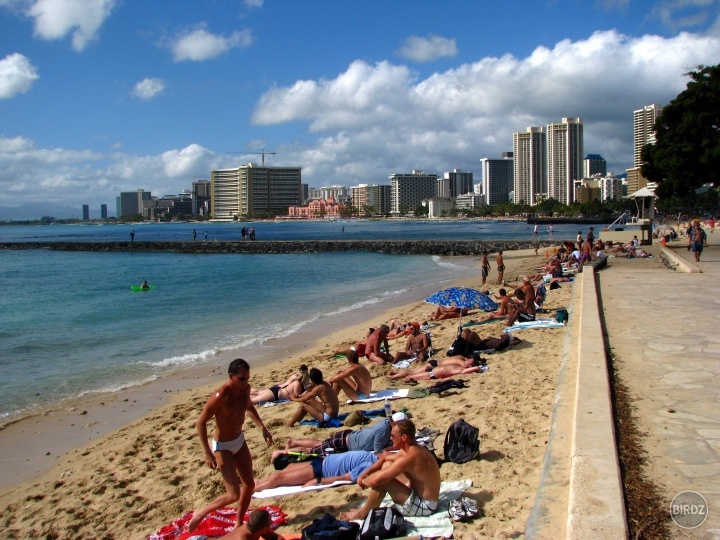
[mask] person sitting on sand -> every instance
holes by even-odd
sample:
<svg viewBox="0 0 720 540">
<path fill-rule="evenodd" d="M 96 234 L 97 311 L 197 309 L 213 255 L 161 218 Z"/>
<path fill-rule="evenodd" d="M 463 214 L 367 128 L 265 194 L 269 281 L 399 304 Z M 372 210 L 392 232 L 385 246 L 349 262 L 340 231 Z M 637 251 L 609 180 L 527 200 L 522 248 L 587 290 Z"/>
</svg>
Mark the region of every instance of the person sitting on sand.
<svg viewBox="0 0 720 540">
<path fill-rule="evenodd" d="M 533 296 L 526 296 L 522 289 L 518 289 L 515 294 L 520 303 L 515 303 L 508 307 L 510 312 L 506 326 L 510 326 L 517 321 L 524 322 L 534 321 L 536 313 L 534 293 Z"/>
<path fill-rule="evenodd" d="M 403 360 L 417 360 L 424 361 L 427 357 L 430 344 L 428 337 L 425 333 L 420 332 L 420 324 L 415 322 L 411 324 L 411 333 L 407 340 L 405 350 L 397 352 L 394 358 L 394 363 Z"/>
<path fill-rule="evenodd" d="M 421 329 L 423 326 L 427 326 L 427 321 L 417 322 L 413 322 L 403 323 L 397 320 L 393 319 L 389 326 L 390 330 L 387 336 L 387 339 L 396 339 L 400 337 L 406 336 L 411 334 L 412 329 L 411 327 L 416 323 Z"/>
<path fill-rule="evenodd" d="M 365 341 L 358 343 L 356 346 L 337 350 L 330 354 L 327 358 L 330 359 L 337 356 L 343 355 L 347 356 L 348 352 L 352 351 L 357 353 L 358 358 L 362 358 L 367 356 L 366 350 L 366 346 L 368 338 L 375 332 L 376 328 L 370 327 L 367 333 Z"/>
<path fill-rule="evenodd" d="M 272 530 L 271 526 L 272 522 L 271 517 L 268 511 L 264 509 L 256 509 L 250 515 L 246 523 L 236 528 L 231 532 L 219 538 L 219 540 L 257 540 L 261 539 L 268 540 L 285 540 L 283 536 L 279 535 Z M 198 539 L 205 537 L 197 537 Z"/>
<path fill-rule="evenodd" d="M 461 334 L 462 338 L 471 343 L 476 351 L 494 350 L 499 352 L 521 343 L 521 339 L 504 332 L 500 338 L 490 336 L 484 339 L 481 338 L 478 333 L 468 328 L 464 328 Z"/>
<path fill-rule="evenodd" d="M 309 384 L 308 366 L 302 364 L 299 371 L 290 376 L 284 384 L 280 385 L 274 385 L 267 389 L 256 389 L 254 387 L 251 391 L 251 403 L 256 404 L 262 402 L 270 402 L 290 399 L 290 396 L 297 396 L 301 394 Z"/>
<path fill-rule="evenodd" d="M 309 414 L 322 425 L 332 419 L 336 419 L 339 411 L 339 403 L 337 395 L 330 384 L 323 380 L 323 374 L 319 369 L 313 368 L 309 372 L 310 381 L 311 381 L 309 389 L 302 394 L 296 397 L 290 396 L 291 400 L 299 403 L 299 407 L 292 417 L 287 423 L 287 427 L 292 427 Z"/>
<path fill-rule="evenodd" d="M 481 371 L 481 366 L 485 363 L 478 355 L 474 355 L 468 358 L 460 355 L 429 361 L 424 365 L 414 370 L 404 369 L 396 371 L 392 371 L 387 374 L 388 378 L 393 380 L 402 379 L 406 382 L 447 378 L 455 375 L 475 373 Z"/>
<path fill-rule="evenodd" d="M 327 450 L 331 450 L 335 453 L 342 453 L 350 451 L 364 451 L 380 453 L 386 450 L 395 450 L 392 446 L 388 448 L 392 426 L 397 422 L 408 418 L 404 412 L 395 412 L 391 418 L 383 418 L 371 426 L 357 431 L 349 430 L 342 430 L 335 433 L 330 437 L 324 440 L 314 439 L 288 439 L 284 451 L 274 451 L 271 458 L 273 462 L 279 454 L 290 452 L 303 452 L 321 455 L 325 454 Z"/>
<path fill-rule="evenodd" d="M 285 469 L 275 472 L 270 476 L 256 481 L 255 492 L 282 486 L 297 486 L 328 485 L 338 481 L 346 481 L 355 482 L 360 475 L 375 463 L 378 459 L 375 453 L 362 451 L 351 451 L 335 455 L 334 453 L 321 457 L 315 458 L 309 461 L 289 464 Z"/>
<path fill-rule="evenodd" d="M 344 353 L 350 365 L 347 369 L 339 371 L 327 381 L 331 384 L 334 392 L 339 395 L 340 391 L 344 391 L 347 397 L 353 401 L 369 398 L 372 388 L 372 376 L 366 367 L 360 364 L 358 355 L 356 351 L 350 350 Z"/>
<path fill-rule="evenodd" d="M 371 489 L 368 498 L 360 509 L 340 514 L 340 519 L 347 520 L 364 519 L 372 509 L 379 507 L 386 494 L 389 494 L 394 502 L 401 506 L 400 511 L 407 516 L 428 516 L 437 512 L 441 480 L 438 462 L 432 453 L 418 444 L 415 439 L 416 427 L 410 420 L 402 420 L 392 427 L 392 439 L 401 449 L 398 453 L 385 455 L 357 478 L 357 485 L 364 489 Z"/>
<path fill-rule="evenodd" d="M 372 362 L 378 364 L 383 365 L 387 362 L 393 362 L 393 356 L 389 351 L 389 344 L 386 336 L 389 334 L 389 327 L 383 323 L 373 332 L 369 335 L 366 344 L 366 357 Z M 384 345 L 384 350 L 380 347 Z"/>
<path fill-rule="evenodd" d="M 208 400 L 195 424 L 205 455 L 205 462 L 212 469 L 219 468 L 225 485 L 226 493 L 218 497 L 206 507 L 196 512 L 188 523 L 188 531 L 193 531 L 210 512 L 238 501 L 238 509 L 236 527 L 242 524 L 242 520 L 249 505 L 254 486 L 252 458 L 242 430 L 246 413 L 250 418 L 262 431 L 263 437 L 269 446 L 273 444 L 272 436 L 260 418 L 250 399 L 250 367 L 244 359 L 235 359 L 230 364 L 228 370 L 228 380 L 214 392 Z M 214 416 L 216 425 L 212 441 L 212 449 L 208 439 L 207 424 Z"/>
<path fill-rule="evenodd" d="M 508 315 L 508 306 L 511 302 L 511 298 L 507 294 L 507 289 L 501 288 L 495 297 L 501 299 L 497 310 L 490 313 L 478 319 L 472 319 L 468 322 L 476 324 L 481 324 L 489 320 L 502 319 L 506 318 Z"/>
</svg>

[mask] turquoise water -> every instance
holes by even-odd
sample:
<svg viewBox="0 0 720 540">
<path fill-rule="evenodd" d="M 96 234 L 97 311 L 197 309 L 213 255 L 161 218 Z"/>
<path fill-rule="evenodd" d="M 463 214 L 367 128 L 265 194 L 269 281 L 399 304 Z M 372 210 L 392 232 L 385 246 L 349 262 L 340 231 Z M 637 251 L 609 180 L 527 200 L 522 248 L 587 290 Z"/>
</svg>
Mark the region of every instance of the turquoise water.
<svg viewBox="0 0 720 540">
<path fill-rule="evenodd" d="M 478 270 L 429 256 L 406 256 L 359 252 L 285 255 L 195 255 L 168 253 L 111 253 L 57 252 L 48 250 L 0 251 L 0 405 L 0 423 L 54 406 L 62 401 L 85 393 L 112 392 L 144 383 L 175 370 L 217 362 L 218 355 L 232 353 L 250 360 L 274 354 L 267 340 L 309 332 L 317 338 L 326 335 L 353 316 L 390 302 L 413 301 Z M 526 223 L 477 221 L 415 222 L 359 221 L 323 223 L 255 223 L 258 239 L 322 239 L 341 238 L 396 239 L 527 238 L 533 234 Z M 239 238 L 240 228 L 249 224 L 211 223 L 199 227 L 195 224 L 0 226 L 0 241 L 80 241 L 129 240 L 129 231 L 135 229 L 136 240 L 190 240 L 194 227 L 202 239 L 207 228 L 209 240 Z M 556 227 L 556 237 L 574 238 L 579 226 Z M 133 292 L 129 287 L 146 279 L 157 288 L 151 291 Z"/>
</svg>

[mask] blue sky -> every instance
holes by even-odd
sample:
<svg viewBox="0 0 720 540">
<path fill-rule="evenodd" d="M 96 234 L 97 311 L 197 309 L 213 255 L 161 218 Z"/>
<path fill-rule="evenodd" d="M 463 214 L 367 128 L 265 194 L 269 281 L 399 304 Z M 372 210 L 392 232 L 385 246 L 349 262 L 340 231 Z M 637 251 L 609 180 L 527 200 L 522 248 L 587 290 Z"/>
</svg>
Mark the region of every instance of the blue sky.
<svg viewBox="0 0 720 540">
<path fill-rule="evenodd" d="M 11 206 L 40 201 L 72 206 L 108 204 L 112 210 L 118 192 L 143 188 L 158 196 L 187 190 L 193 180 L 209 178 L 209 170 L 260 160 L 260 149 L 277 152 L 266 157 L 267 165 L 303 167 L 303 181 L 314 187 L 333 184 L 388 183 L 388 174 L 418 169 L 439 174 L 454 168 L 473 171 L 480 182 L 480 160 L 512 149 L 512 132 L 577 116 L 584 118 L 585 152 L 602 154 L 613 172 L 621 173 L 632 164 L 632 111 L 650 103 L 667 103 L 686 87 L 686 72 L 699 64 L 712 65 L 720 61 L 720 0 L 573 0 L 484 2 L 291 0 L 0 0 L 0 205 Z"/>
</svg>

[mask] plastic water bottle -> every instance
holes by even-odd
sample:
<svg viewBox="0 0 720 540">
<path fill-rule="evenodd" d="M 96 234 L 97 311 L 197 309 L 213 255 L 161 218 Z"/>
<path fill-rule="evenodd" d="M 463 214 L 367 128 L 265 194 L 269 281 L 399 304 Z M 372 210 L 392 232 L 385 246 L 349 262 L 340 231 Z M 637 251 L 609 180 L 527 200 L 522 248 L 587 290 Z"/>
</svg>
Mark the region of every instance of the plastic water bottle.
<svg viewBox="0 0 720 540">
<path fill-rule="evenodd" d="M 384 406 L 384 410 L 386 418 L 391 418 L 392 416 L 392 407 L 390 402 L 388 398 L 385 398 Z"/>
</svg>

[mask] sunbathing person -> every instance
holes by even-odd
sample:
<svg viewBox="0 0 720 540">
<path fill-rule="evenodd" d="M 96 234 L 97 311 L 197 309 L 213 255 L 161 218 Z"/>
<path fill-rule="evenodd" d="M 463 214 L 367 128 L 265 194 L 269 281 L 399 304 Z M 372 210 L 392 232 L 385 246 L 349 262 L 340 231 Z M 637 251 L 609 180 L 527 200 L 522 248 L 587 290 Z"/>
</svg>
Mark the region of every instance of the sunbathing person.
<svg viewBox="0 0 720 540">
<path fill-rule="evenodd" d="M 474 331 L 466 327 L 462 332 L 461 337 L 473 345 L 475 351 L 482 351 L 493 350 L 498 352 L 521 343 L 521 339 L 504 332 L 500 338 L 490 336 L 484 339 L 483 339 Z"/>
<path fill-rule="evenodd" d="M 370 488 L 370 492 L 367 500 L 360 509 L 341 514 L 339 519 L 348 520 L 364 519 L 373 508 L 378 508 L 387 493 L 399 507 L 402 514 L 408 516 L 428 516 L 437 512 L 441 480 L 438 462 L 432 453 L 418 444 L 415 438 L 415 425 L 409 420 L 404 420 L 397 423 L 392 429 L 392 439 L 401 449 L 398 453 L 385 455 L 357 478 L 357 485 L 364 489 Z"/>
<path fill-rule="evenodd" d="M 270 476 L 256 481 L 255 492 L 282 486 L 307 486 L 324 484 L 328 485 L 338 481 L 350 481 L 354 483 L 361 474 L 375 463 L 378 459 L 374 452 L 356 451 L 351 451 L 338 454 L 330 454 L 326 457 L 320 457 L 309 461 L 289 464 L 285 469 L 278 471 Z"/>
<path fill-rule="evenodd" d="M 378 364 L 383 365 L 387 362 L 393 362 L 393 355 L 388 351 L 390 350 L 387 338 L 389 331 L 389 327 L 383 323 L 373 332 L 369 335 L 366 344 L 366 357 L 372 362 Z"/>
<path fill-rule="evenodd" d="M 411 333 L 407 340 L 405 350 L 397 352 L 394 358 L 394 363 L 403 360 L 419 360 L 423 361 L 427 358 L 430 345 L 428 337 L 425 333 L 420 332 L 420 323 L 411 323 L 410 329 Z"/>
<path fill-rule="evenodd" d="M 496 296 L 500 301 L 498 309 L 478 319 L 472 319 L 468 322 L 479 324 L 490 320 L 503 319 L 508 316 L 508 304 L 511 303 L 511 298 L 507 294 L 506 289 L 501 288 Z"/>
<path fill-rule="evenodd" d="M 338 431 L 330 437 L 324 440 L 314 439 L 287 439 L 285 451 L 274 451 L 271 458 L 271 462 L 280 454 L 290 452 L 304 452 L 321 455 L 326 453 L 326 450 L 331 449 L 335 453 L 341 453 L 349 451 L 365 451 L 379 453 L 387 449 L 394 449 L 394 447 L 388 447 L 390 440 L 391 428 L 397 422 L 408 417 L 402 412 L 395 412 L 390 419 L 383 418 L 372 426 L 357 431 L 349 430 Z"/>
<path fill-rule="evenodd" d="M 358 355 L 356 351 L 350 350 L 344 353 L 350 365 L 347 369 L 339 371 L 328 380 L 336 394 L 339 395 L 340 391 L 344 391 L 347 397 L 352 400 L 367 399 L 370 395 L 372 388 L 372 376 L 366 367 L 360 364 Z"/>
<path fill-rule="evenodd" d="M 309 414 L 321 424 L 337 417 L 339 409 L 339 403 L 337 395 L 330 384 L 323 380 L 323 373 L 319 370 L 314 368 L 309 371 L 310 382 L 310 388 L 298 397 L 289 396 L 291 400 L 299 403 L 299 407 L 291 419 L 287 422 L 288 428 L 293 426 Z"/>
<path fill-rule="evenodd" d="M 431 313 L 429 318 L 432 320 L 442 320 L 455 318 L 459 318 L 462 316 L 475 313 L 479 310 L 469 310 L 465 308 L 459 308 L 452 306 L 449 307 L 437 306 L 435 310 Z"/>
<path fill-rule="evenodd" d="M 432 362 L 436 361 L 430 361 L 425 365 L 413 371 L 407 370 L 401 370 L 408 373 L 389 373 L 388 377 L 392 379 L 398 379 L 402 378 L 404 382 L 408 382 L 424 380 L 431 380 L 447 378 L 457 375 L 461 375 L 481 372 L 484 362 L 477 356 L 469 358 L 461 357 L 460 365 L 453 363 L 438 366 L 433 368 Z M 438 360 L 438 364 L 443 361 L 454 357 Z"/>
<path fill-rule="evenodd" d="M 264 509 L 256 509 L 250 515 L 246 523 L 236 528 L 229 533 L 219 538 L 219 540 L 257 540 L 261 539 L 268 540 L 284 540 L 284 537 L 274 532 L 271 527 L 272 522 L 271 517 L 268 511 Z M 206 538 L 203 536 L 198 536 L 195 538 Z"/>
<path fill-rule="evenodd" d="M 301 394 L 310 383 L 308 372 L 308 367 L 302 364 L 299 371 L 290 376 L 284 384 L 280 385 L 274 385 L 267 389 L 251 389 L 251 401 L 254 405 L 260 402 L 270 402 L 290 399 L 290 396 L 297 396 Z"/>
<path fill-rule="evenodd" d="M 387 377 L 393 380 L 402 379 L 409 380 L 409 378 L 413 378 L 417 380 L 415 376 L 419 375 L 421 376 L 428 372 L 446 367 L 457 367 L 462 369 L 480 366 L 486 363 L 477 355 L 466 357 L 459 355 L 449 357 L 430 360 L 425 364 L 415 369 L 403 369 L 388 372 Z"/>
</svg>

